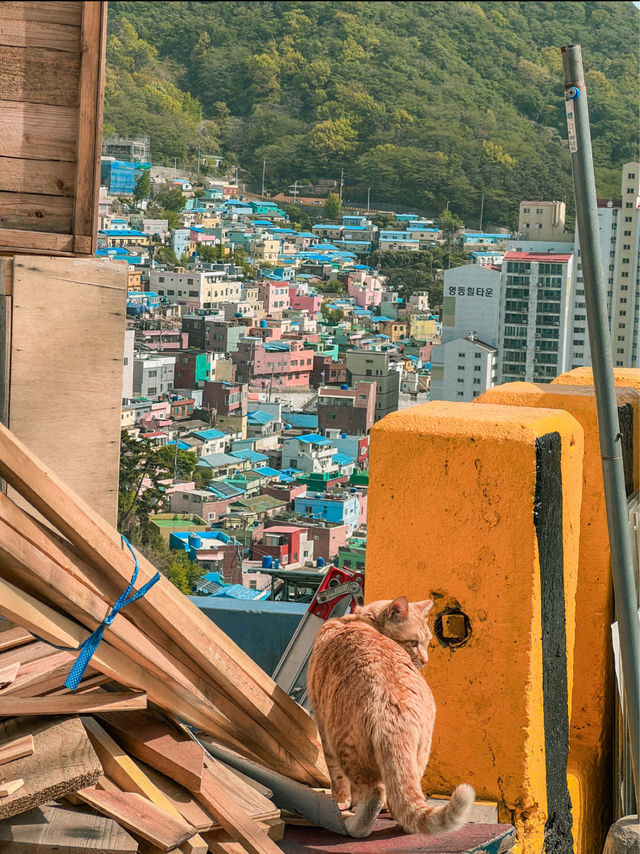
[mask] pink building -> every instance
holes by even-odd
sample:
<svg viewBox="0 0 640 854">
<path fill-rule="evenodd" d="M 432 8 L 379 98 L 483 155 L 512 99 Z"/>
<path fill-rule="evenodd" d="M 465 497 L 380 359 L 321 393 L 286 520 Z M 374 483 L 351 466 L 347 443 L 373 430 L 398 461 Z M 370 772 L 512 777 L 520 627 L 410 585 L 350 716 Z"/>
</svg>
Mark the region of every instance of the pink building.
<svg viewBox="0 0 640 854">
<path fill-rule="evenodd" d="M 231 358 L 236 368 L 236 380 L 241 383 L 250 383 L 261 388 L 275 387 L 294 387 L 299 386 L 308 387 L 313 364 L 314 351 L 305 348 L 303 343 L 299 341 L 276 342 L 269 344 L 255 338 L 247 338 L 239 341 L 237 351 L 231 353 Z"/>
<path fill-rule="evenodd" d="M 382 291 L 374 289 L 362 284 L 349 281 L 348 288 L 348 294 L 350 298 L 354 299 L 355 305 L 366 309 L 380 305 L 382 298 Z"/>
<path fill-rule="evenodd" d="M 135 340 L 143 343 L 150 348 L 161 352 L 171 350 L 188 349 L 188 333 L 177 330 L 136 330 Z"/>
<path fill-rule="evenodd" d="M 308 312 L 308 316 L 315 319 L 320 311 L 322 304 L 322 297 L 318 295 L 301 293 L 299 289 L 296 285 L 289 285 L 290 308 Z"/>
<path fill-rule="evenodd" d="M 177 514 L 195 514 L 208 523 L 216 522 L 221 515 L 226 513 L 232 498 L 220 500 L 210 491 L 191 488 L 189 484 L 182 484 L 180 488 L 175 489 L 170 496 L 170 512 Z"/>
<path fill-rule="evenodd" d="M 263 302 L 264 309 L 267 314 L 273 316 L 282 316 L 283 311 L 290 308 L 289 290 L 289 286 L 287 282 L 282 281 L 278 282 L 262 282 L 258 284 L 259 299 Z"/>
</svg>

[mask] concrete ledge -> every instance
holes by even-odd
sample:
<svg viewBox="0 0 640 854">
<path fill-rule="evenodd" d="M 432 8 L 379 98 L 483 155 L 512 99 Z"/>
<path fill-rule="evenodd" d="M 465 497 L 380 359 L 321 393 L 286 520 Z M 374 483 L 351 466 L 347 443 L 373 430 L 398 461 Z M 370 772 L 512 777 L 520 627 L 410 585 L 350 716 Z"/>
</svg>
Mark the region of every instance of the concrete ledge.
<svg viewBox="0 0 640 854">
<path fill-rule="evenodd" d="M 636 814 L 619 819 L 611 828 L 608 833 L 604 849 L 602 854 L 636 854 L 640 849 L 640 823 Z"/>
<path fill-rule="evenodd" d="M 583 430 L 572 416 L 558 410 L 434 402 L 388 415 L 372 429 L 366 589 L 366 601 L 405 595 L 414 600 L 434 599 L 434 621 L 449 609 L 460 609 L 468 618 L 472 634 L 461 647 L 433 641 L 425 674 L 436 700 L 437 714 L 430 762 L 423 782 L 427 794 L 449 794 L 462 780 L 473 784 L 480 799 L 495 800 L 501 805 L 500 820 L 514 823 L 523 852 L 540 854 L 546 842 L 559 842 L 558 851 L 571 850 L 571 816 L 566 771 L 572 668 L 573 627 L 582 480 Z"/>
</svg>

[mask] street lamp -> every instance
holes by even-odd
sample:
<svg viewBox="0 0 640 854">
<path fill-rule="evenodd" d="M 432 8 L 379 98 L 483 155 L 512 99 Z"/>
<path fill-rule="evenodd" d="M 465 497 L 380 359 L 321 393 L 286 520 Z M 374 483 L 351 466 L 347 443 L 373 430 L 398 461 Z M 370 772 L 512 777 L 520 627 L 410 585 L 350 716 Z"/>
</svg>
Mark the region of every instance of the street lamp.
<svg viewBox="0 0 640 854">
<path fill-rule="evenodd" d="M 369 187 L 367 193 L 367 212 L 371 211 L 370 210 L 370 194 L 372 187 Z"/>
<path fill-rule="evenodd" d="M 449 210 L 450 200 L 447 200 L 446 205 L 446 211 L 448 212 Z"/>
</svg>

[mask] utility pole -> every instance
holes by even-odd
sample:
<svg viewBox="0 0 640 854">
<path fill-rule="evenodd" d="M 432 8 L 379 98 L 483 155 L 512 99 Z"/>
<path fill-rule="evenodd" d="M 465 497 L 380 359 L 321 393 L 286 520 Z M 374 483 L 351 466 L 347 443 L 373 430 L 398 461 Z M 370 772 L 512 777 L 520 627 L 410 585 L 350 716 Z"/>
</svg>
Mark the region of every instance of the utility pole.
<svg viewBox="0 0 640 854">
<path fill-rule="evenodd" d="M 266 159 L 263 158 L 262 180 L 261 195 L 264 199 L 265 191 L 265 177 L 266 163 Z"/>
<path fill-rule="evenodd" d="M 636 801 L 636 812 L 640 812 L 640 634 L 622 452 L 622 437 L 619 423 L 608 318 L 607 297 L 600 246 L 596 187 L 594 173 L 587 96 L 580 45 L 568 45 L 561 48 L 564 77 L 565 104 L 576 204 L 576 213 L 583 270 L 584 290 L 596 402 L 614 592 L 619 634 L 624 691 L 628 712 L 628 727 Z"/>
<path fill-rule="evenodd" d="M 343 195 L 344 175 L 344 169 L 341 170 L 340 186 L 339 195 L 340 201 L 342 201 Z"/>
<path fill-rule="evenodd" d="M 482 193 L 481 204 L 480 217 L 480 221 L 479 230 L 481 234 L 482 232 L 483 217 L 484 199 L 484 193 Z"/>
<path fill-rule="evenodd" d="M 294 204 L 295 204 L 297 197 L 297 186 L 298 180 L 296 179 L 294 183 L 294 194 L 293 192 L 294 198 Z"/>
<path fill-rule="evenodd" d="M 371 211 L 370 210 L 370 195 L 372 187 L 369 187 L 367 193 L 367 212 Z"/>
</svg>

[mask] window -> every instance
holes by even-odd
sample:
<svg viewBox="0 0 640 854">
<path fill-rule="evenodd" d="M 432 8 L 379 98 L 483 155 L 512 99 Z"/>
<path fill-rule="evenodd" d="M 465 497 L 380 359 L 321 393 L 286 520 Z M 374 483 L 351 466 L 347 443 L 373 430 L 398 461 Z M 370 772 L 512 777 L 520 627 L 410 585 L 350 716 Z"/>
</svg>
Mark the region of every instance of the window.
<svg viewBox="0 0 640 854">
<path fill-rule="evenodd" d="M 125 366 L 129 364 L 129 362 L 128 357 L 124 357 L 124 364 Z"/>
<path fill-rule="evenodd" d="M 148 390 L 148 394 L 151 395 L 157 394 L 157 388 L 155 387 L 150 387 Z"/>
<path fill-rule="evenodd" d="M 478 378 L 474 378 L 473 380 L 473 384 L 475 385 L 479 385 L 480 383 L 480 379 Z"/>
<path fill-rule="evenodd" d="M 165 281 L 165 277 L 164 276 L 160 276 L 158 279 L 159 282 L 163 282 Z"/>
<path fill-rule="evenodd" d="M 170 295 L 174 295 L 174 290 L 167 290 L 167 294 Z"/>
<path fill-rule="evenodd" d="M 481 365 L 475 365 L 474 368 L 474 372 L 478 372 L 481 371 Z"/>
<path fill-rule="evenodd" d="M 475 353 L 474 356 L 474 358 L 478 359 L 481 358 L 481 354 L 479 353 Z"/>
<path fill-rule="evenodd" d="M 149 378 L 153 377 L 157 377 L 157 370 L 151 370 L 148 372 L 148 376 Z"/>
<path fill-rule="evenodd" d="M 630 187 L 626 189 L 627 194 L 633 194 L 634 192 L 634 188 Z"/>
<path fill-rule="evenodd" d="M 627 222 L 632 222 L 632 217 L 630 216 L 625 216 L 624 221 Z"/>
<path fill-rule="evenodd" d="M 457 380 L 458 383 L 464 383 L 464 378 L 462 377 L 458 377 Z"/>
<path fill-rule="evenodd" d="M 190 297 L 198 297 L 200 292 L 191 290 L 188 292 Z"/>
<path fill-rule="evenodd" d="M 624 354 L 624 348 L 617 348 L 616 352 L 618 353 L 616 354 Z"/>
</svg>

